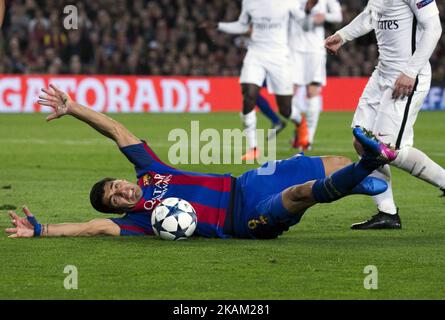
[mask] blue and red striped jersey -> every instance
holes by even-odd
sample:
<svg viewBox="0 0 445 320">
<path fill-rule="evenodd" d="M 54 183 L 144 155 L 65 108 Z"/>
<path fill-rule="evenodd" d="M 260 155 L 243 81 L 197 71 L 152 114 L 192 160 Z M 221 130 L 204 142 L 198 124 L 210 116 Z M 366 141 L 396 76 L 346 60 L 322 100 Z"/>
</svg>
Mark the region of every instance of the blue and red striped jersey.
<svg viewBox="0 0 445 320">
<path fill-rule="evenodd" d="M 124 154 L 135 166 L 138 182 L 143 192 L 142 198 L 131 211 L 126 213 L 125 217 L 112 220 L 120 226 L 122 235 L 143 234 L 153 234 L 151 223 L 151 212 L 164 198 L 175 197 L 188 201 L 196 210 L 198 223 L 196 231 L 197 235 L 208 237 L 228 237 L 223 232 L 224 223 L 229 207 L 232 178 L 230 174 L 208 174 L 183 171 L 172 167 L 162 162 L 146 143 L 142 143 L 128 146 L 120 149 Z"/>
</svg>

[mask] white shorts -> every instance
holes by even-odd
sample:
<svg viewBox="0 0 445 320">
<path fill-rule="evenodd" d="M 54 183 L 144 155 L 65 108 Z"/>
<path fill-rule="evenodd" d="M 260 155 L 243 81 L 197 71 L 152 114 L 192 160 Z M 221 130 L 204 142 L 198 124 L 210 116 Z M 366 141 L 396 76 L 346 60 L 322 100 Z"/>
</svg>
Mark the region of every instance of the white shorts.
<svg viewBox="0 0 445 320">
<path fill-rule="evenodd" d="M 291 53 L 292 59 L 292 63 L 293 67 L 292 72 L 292 76 L 293 84 L 300 86 L 305 86 L 313 83 L 317 83 L 322 85 L 322 86 L 326 85 L 326 53 L 324 52 L 316 53 L 318 52 L 302 52 L 294 51 Z"/>
<path fill-rule="evenodd" d="M 291 64 L 290 54 L 278 54 L 258 53 L 249 49 L 246 55 L 241 72 L 240 81 L 241 84 L 254 84 L 261 87 L 266 79 L 268 90 L 271 94 L 282 95 L 293 95 L 293 89 L 290 64 Z"/>
<path fill-rule="evenodd" d="M 414 141 L 414 133 L 413 128 L 419 112 L 427 95 L 428 91 L 414 91 L 412 95 L 403 99 L 396 100 L 392 99 L 393 87 L 393 81 L 389 81 L 382 78 L 376 69 L 371 76 L 359 101 L 352 123 L 352 127 L 360 126 L 372 131 L 377 137 L 381 141 L 399 149 L 406 146 L 412 146 Z M 425 88 L 426 81 L 431 81 L 426 77 L 418 77 L 422 84 L 417 87 Z"/>
</svg>

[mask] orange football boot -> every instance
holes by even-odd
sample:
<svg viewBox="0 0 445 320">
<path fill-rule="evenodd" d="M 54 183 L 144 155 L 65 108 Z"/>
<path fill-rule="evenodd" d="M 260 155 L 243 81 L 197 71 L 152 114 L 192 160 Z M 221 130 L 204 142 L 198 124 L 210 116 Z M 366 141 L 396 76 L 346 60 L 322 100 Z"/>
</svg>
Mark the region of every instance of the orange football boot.
<svg viewBox="0 0 445 320">
<path fill-rule="evenodd" d="M 260 153 L 257 147 L 252 149 L 248 150 L 246 154 L 244 154 L 241 158 L 242 161 L 249 161 L 254 160 L 259 158 Z"/>
</svg>

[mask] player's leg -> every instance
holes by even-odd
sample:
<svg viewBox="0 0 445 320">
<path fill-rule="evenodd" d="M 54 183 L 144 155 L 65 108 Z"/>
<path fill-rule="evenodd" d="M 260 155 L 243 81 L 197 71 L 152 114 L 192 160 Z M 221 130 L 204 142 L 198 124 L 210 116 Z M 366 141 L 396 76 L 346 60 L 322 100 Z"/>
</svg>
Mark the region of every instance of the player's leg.
<svg viewBox="0 0 445 320">
<path fill-rule="evenodd" d="M 413 127 L 422 104 L 427 92 L 415 90 L 411 96 L 402 100 L 396 100 L 392 99 L 392 88 L 387 88 L 382 93 L 380 112 L 378 112 L 374 126 L 372 129 L 379 139 L 386 143 L 396 146 L 399 151 L 400 157 L 393 165 L 398 167 L 441 189 L 445 187 L 445 170 L 419 150 L 412 147 L 413 141 Z M 388 190 L 374 198 L 379 210 L 379 212 L 370 219 L 352 226 L 353 229 L 362 229 L 401 228 L 400 218 L 393 198 L 392 187 L 390 180 L 391 176 L 389 167 L 384 167 L 380 171 L 372 174 L 377 177 L 385 177 L 388 182 Z"/>
<path fill-rule="evenodd" d="M 300 149 L 300 140 L 307 140 L 308 133 L 306 119 L 303 113 L 307 108 L 306 104 L 307 100 L 305 96 L 303 99 L 301 89 L 305 89 L 307 82 L 307 67 L 305 63 L 305 54 L 301 52 L 294 51 L 291 53 L 292 63 L 292 79 L 294 87 L 294 91 L 292 99 L 292 112 L 290 117 L 296 126 L 293 139 L 291 144 L 292 148 Z"/>
<path fill-rule="evenodd" d="M 271 121 L 272 125 L 272 126 L 276 125 L 280 125 L 281 121 L 277 114 L 273 111 L 268 101 L 263 97 L 261 93 L 257 96 L 256 104 L 262 113 Z"/>
<path fill-rule="evenodd" d="M 400 218 L 398 215 L 398 210 L 394 201 L 393 193 L 392 188 L 392 176 L 390 168 L 390 165 L 385 165 L 375 170 L 369 177 L 373 177 L 384 180 L 389 185 L 386 191 L 373 197 L 373 200 L 376 205 L 378 212 L 376 216 L 376 221 L 379 220 L 379 225 L 383 223 L 382 220 L 388 220 L 388 224 L 396 228 L 401 225 Z M 372 227 L 371 221 L 366 221 L 365 224 L 359 223 L 352 226 L 353 229 L 367 229 L 368 227 Z M 358 155 L 362 155 L 364 152 L 359 143 L 354 139 L 353 144 L 356 150 Z"/>
<path fill-rule="evenodd" d="M 391 164 L 430 184 L 443 190 L 445 189 L 445 170 L 438 164 L 430 158 L 422 151 L 413 147 L 414 136 L 414 132 L 413 128 L 419 111 L 428 92 L 424 91 L 422 92 L 415 92 L 412 96 L 410 109 L 402 123 L 403 127 L 399 130 L 396 143 L 396 146 L 399 150 L 400 158 Z"/>
<path fill-rule="evenodd" d="M 306 113 L 307 129 L 308 134 L 307 139 L 301 141 L 300 145 L 301 145 L 303 150 L 310 149 L 313 144 L 316 131 L 318 124 L 320 113 L 322 109 L 321 84 L 313 82 L 307 86 L 307 109 Z"/>
<path fill-rule="evenodd" d="M 258 156 L 256 130 L 257 120 L 255 110 L 256 101 L 261 87 L 265 81 L 266 73 L 263 59 L 253 52 L 249 51 L 244 59 L 240 77 L 240 81 L 242 89 L 243 103 L 243 107 L 241 117 L 248 143 L 248 151 L 242 158 L 242 160 L 250 160 L 254 159 Z"/>
<path fill-rule="evenodd" d="M 241 117 L 243 124 L 248 144 L 249 151 L 243 156 L 242 160 L 246 160 L 253 159 L 250 157 L 256 158 L 257 146 L 257 138 L 256 134 L 257 124 L 257 119 L 255 109 L 256 101 L 259 94 L 260 87 L 254 84 L 248 83 L 242 83 L 243 107 Z"/>
<path fill-rule="evenodd" d="M 286 124 L 285 122 L 281 120 L 277 114 L 272 109 L 269 103 L 260 93 L 258 96 L 256 103 L 261 112 L 271 121 L 272 127 L 273 132 L 269 135 L 268 134 L 268 139 L 272 139 L 285 128 Z"/>
<path fill-rule="evenodd" d="M 397 157 L 397 153 L 385 145 L 366 136 L 360 128 L 354 128 L 354 135 L 364 148 L 365 152 L 360 160 L 345 167 L 337 171 L 325 178 L 308 182 L 302 185 L 296 186 L 289 188 L 283 192 L 283 204 L 285 208 L 294 210 L 305 206 L 309 207 L 316 203 L 327 203 L 335 201 L 347 195 L 361 193 L 360 189 L 366 194 L 379 193 L 387 189 L 384 181 L 377 179 L 368 180 L 369 184 L 364 188 L 358 188 L 362 183 L 374 170 L 383 165 L 392 161 Z"/>
<path fill-rule="evenodd" d="M 401 228 L 401 223 L 400 218 L 397 213 L 397 209 L 393 197 L 391 178 L 391 173 L 388 165 L 379 168 L 369 176 L 385 180 L 388 186 L 386 191 L 373 198 L 379 212 L 369 220 L 359 223 L 353 224 L 352 229 L 393 228 Z M 376 120 L 379 114 L 381 100 L 383 93 L 380 86 L 378 72 L 375 71 L 369 81 L 359 101 L 352 124 L 353 127 L 358 126 L 371 130 L 375 128 Z M 354 146 L 359 156 L 363 153 L 361 146 L 354 139 Z M 379 139 L 383 138 L 379 135 Z"/>
<path fill-rule="evenodd" d="M 359 162 L 350 164 L 326 177 L 289 187 L 280 193 L 274 194 L 262 200 L 257 204 L 253 213 L 249 215 L 247 224 L 253 237 L 258 238 L 274 238 L 286 231 L 293 225 L 299 222 L 306 210 L 317 203 L 328 203 L 352 194 L 362 194 L 373 195 L 382 192 L 386 189 L 386 183 L 378 179 L 368 179 L 367 176 L 379 166 L 393 160 L 396 156 L 396 152 L 382 144 L 366 137 L 360 129 L 354 129 L 354 133 L 365 146 L 366 153 Z M 326 168 L 326 173 L 351 161 L 339 158 L 335 159 L 327 157 L 322 163 L 333 162 L 331 168 Z"/>
<path fill-rule="evenodd" d="M 314 138 L 322 108 L 322 99 L 321 92 L 322 88 L 326 83 L 326 52 L 321 53 L 306 53 L 304 57 L 305 61 L 306 75 L 306 102 L 307 106 L 306 110 L 307 136 L 301 135 L 301 139 L 300 144 L 303 151 L 311 148 L 314 142 Z"/>
</svg>

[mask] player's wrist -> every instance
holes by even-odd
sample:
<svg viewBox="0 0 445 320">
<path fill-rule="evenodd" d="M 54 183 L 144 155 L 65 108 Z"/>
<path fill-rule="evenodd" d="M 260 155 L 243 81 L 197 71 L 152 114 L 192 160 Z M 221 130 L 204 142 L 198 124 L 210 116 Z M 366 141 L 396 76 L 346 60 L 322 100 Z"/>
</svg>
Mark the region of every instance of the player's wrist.
<svg viewBox="0 0 445 320">
<path fill-rule="evenodd" d="M 345 33 L 340 30 L 338 31 L 334 34 L 334 35 L 339 37 L 341 41 L 341 43 L 342 45 L 346 43 L 348 40 L 348 39 Z"/>
<path fill-rule="evenodd" d="M 33 237 L 40 237 L 42 233 L 42 226 L 41 224 L 38 224 L 34 225 L 34 232 Z"/>
<path fill-rule="evenodd" d="M 408 68 L 403 71 L 403 74 L 413 79 L 415 79 L 416 78 L 418 73 L 414 70 Z"/>
</svg>

